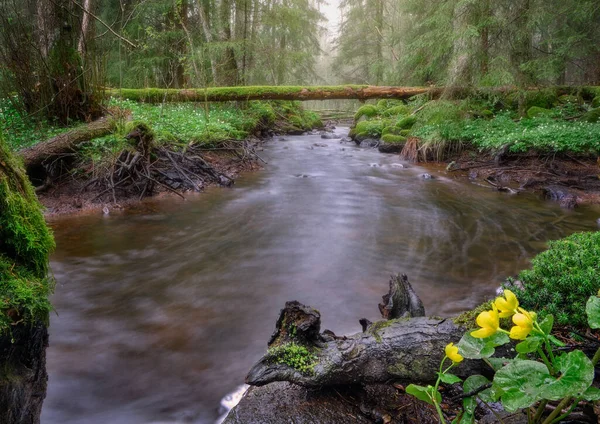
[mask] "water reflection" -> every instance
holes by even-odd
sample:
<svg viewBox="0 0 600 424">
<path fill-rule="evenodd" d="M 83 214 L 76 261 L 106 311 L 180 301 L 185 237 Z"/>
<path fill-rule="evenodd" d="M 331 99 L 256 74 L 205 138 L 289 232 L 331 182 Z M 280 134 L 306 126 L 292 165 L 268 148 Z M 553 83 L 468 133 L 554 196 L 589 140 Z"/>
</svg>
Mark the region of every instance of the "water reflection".
<svg viewBox="0 0 600 424">
<path fill-rule="evenodd" d="M 545 242 L 577 231 L 596 229 L 597 210 L 566 211 L 530 196 L 508 196 L 441 176 L 433 180 L 422 180 L 423 168 L 398 162 L 397 156 L 387 156 L 316 137 L 287 137 L 288 141 L 270 143 L 262 155 L 269 163 L 264 171 L 243 177 L 232 190 L 217 189 L 184 202 L 176 199 L 148 202 L 122 215 L 70 217 L 53 221 L 58 247 L 51 264 L 58 282 L 54 302 L 58 315 L 52 318 L 51 346 L 48 352 L 49 390 L 42 418 L 43 424 L 184 422 L 211 423 L 217 418 L 220 398 L 243 382 L 246 371 L 264 351 L 278 313 L 285 301 L 295 299 L 321 309 L 324 325 L 338 333 L 359 331 L 358 317 L 377 318 L 377 304 L 392 272 L 406 272 L 430 314 L 450 315 L 480 303 L 506 277 L 527 266 L 530 257 L 544 248 Z"/>
</svg>

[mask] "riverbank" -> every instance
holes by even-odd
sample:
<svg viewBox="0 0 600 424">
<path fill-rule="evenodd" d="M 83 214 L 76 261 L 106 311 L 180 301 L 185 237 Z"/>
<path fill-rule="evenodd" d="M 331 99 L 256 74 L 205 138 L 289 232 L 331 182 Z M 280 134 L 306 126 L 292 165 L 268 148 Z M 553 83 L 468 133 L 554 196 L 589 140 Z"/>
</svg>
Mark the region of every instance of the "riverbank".
<svg viewBox="0 0 600 424">
<path fill-rule="evenodd" d="M 154 105 L 113 99 L 106 110 L 107 116 L 97 124 L 81 125 L 46 141 L 39 141 L 31 146 L 31 139 L 46 134 L 56 134 L 57 130 L 47 123 L 39 123 L 38 132 L 20 122 L 21 117 L 9 108 L 2 111 L 3 115 L 11 117 L 15 130 L 9 133 L 8 143 L 23 153 L 29 176 L 41 201 L 47 209 L 47 215 L 52 215 L 102 209 L 106 213 L 134 203 L 146 197 L 169 193 L 182 197 L 189 191 L 199 192 L 210 186 L 231 186 L 239 173 L 260 168 L 262 160 L 258 151 L 263 140 L 275 134 L 299 134 L 323 126 L 317 114 L 304 110 L 299 102 L 282 101 L 233 103 L 216 106 L 190 103 Z"/>
<path fill-rule="evenodd" d="M 536 191 L 566 207 L 600 203 L 600 187 L 598 157 L 600 150 L 600 98 L 594 90 L 582 90 L 575 95 L 560 95 L 559 89 L 545 89 L 505 95 L 478 95 L 463 101 L 431 100 L 420 95 L 407 102 L 382 100 L 375 104 L 366 104 L 357 111 L 350 135 L 357 144 L 378 147 L 381 152 L 400 154 L 401 158 L 415 162 L 444 164 L 449 174 L 467 177 L 493 189 L 515 193 L 522 191 Z"/>
</svg>

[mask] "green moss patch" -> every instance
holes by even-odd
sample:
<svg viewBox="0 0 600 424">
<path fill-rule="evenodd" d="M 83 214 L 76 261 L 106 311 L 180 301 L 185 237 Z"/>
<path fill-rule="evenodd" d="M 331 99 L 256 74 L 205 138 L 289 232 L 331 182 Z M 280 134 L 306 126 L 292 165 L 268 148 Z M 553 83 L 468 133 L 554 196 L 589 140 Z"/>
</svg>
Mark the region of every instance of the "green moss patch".
<svg viewBox="0 0 600 424">
<path fill-rule="evenodd" d="M 524 308 L 539 311 L 542 315 L 553 314 L 558 324 L 586 327 L 587 323 L 585 311 L 585 305 L 589 296 L 597 293 L 600 288 L 600 232 L 577 233 L 561 240 L 550 242 L 548 250 L 537 255 L 532 261 L 532 269 L 520 272 L 519 279 L 524 283 L 524 291 L 516 294 Z"/>
<path fill-rule="evenodd" d="M 304 374 L 310 374 L 312 373 L 317 362 L 317 357 L 313 354 L 304 346 L 292 342 L 275 347 L 269 348 L 267 354 L 272 362 L 287 365 Z"/>
<path fill-rule="evenodd" d="M 379 113 L 379 111 L 377 107 L 373 105 L 367 104 L 369 105 L 364 105 L 360 107 L 357 111 L 354 116 L 354 120 L 357 121 L 364 116 L 368 118 L 372 118 L 377 116 Z"/>
<path fill-rule="evenodd" d="M 387 143 L 394 144 L 401 144 L 406 142 L 406 137 L 405 137 L 401 135 L 389 134 L 386 134 L 382 135 L 381 140 Z"/>
<path fill-rule="evenodd" d="M 0 334 L 8 331 L 12 323 L 19 321 L 30 323 L 36 320 L 48 321 L 48 316 L 51 306 L 48 297 L 52 289 L 52 282 L 48 275 L 48 255 L 54 248 L 54 240 L 44 220 L 39 203 L 19 161 L 11 154 L 0 134 Z"/>
</svg>

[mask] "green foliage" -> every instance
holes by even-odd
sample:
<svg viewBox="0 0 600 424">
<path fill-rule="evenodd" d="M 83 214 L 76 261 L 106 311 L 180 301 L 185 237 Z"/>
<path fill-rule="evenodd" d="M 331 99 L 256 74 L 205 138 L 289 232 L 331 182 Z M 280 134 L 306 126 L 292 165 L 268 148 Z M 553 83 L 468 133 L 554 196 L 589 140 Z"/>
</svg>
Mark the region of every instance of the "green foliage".
<svg viewBox="0 0 600 424">
<path fill-rule="evenodd" d="M 29 117 L 19 105 L 18 97 L 0 99 L 0 131 L 4 130 L 6 137 L 6 142 L 11 149 L 16 150 L 27 147 L 69 130 L 69 129 L 51 122 L 44 118 L 36 119 Z"/>
<path fill-rule="evenodd" d="M 308 374 L 312 373 L 317 362 L 317 357 L 313 354 L 305 347 L 292 342 L 275 347 L 269 348 L 267 354 L 270 360 L 275 363 L 284 364 L 289 366 L 304 374 Z"/>
<path fill-rule="evenodd" d="M 381 136 L 381 140 L 385 142 L 386 143 L 394 144 L 399 143 L 401 144 L 406 142 L 406 137 L 389 133 Z"/>
<path fill-rule="evenodd" d="M 535 118 L 539 116 L 547 116 L 552 114 L 552 110 L 536 106 L 533 106 L 527 110 L 527 117 L 531 119 Z"/>
<path fill-rule="evenodd" d="M 591 103 L 592 108 L 599 108 L 600 106 L 600 96 L 595 96 Z"/>
<path fill-rule="evenodd" d="M 518 110 L 520 103 L 521 103 L 525 111 L 532 107 L 537 107 L 549 109 L 554 107 L 558 102 L 558 95 L 556 89 L 548 88 L 549 89 L 535 90 L 530 90 L 510 93 L 506 98 L 507 104 L 514 110 Z"/>
<path fill-rule="evenodd" d="M 519 279 L 524 283 L 524 290 L 519 296 L 524 307 L 539 309 L 542 315 L 551 314 L 555 316 L 558 323 L 564 325 L 585 326 L 588 321 L 584 311 L 586 302 L 590 295 L 597 293 L 600 286 L 600 231 L 589 233 L 578 233 L 561 240 L 550 242 L 548 250 L 537 255 L 532 261 L 532 269 L 520 272 Z"/>
<path fill-rule="evenodd" d="M 417 122 L 418 126 L 429 125 L 437 125 L 449 121 L 459 121 L 466 115 L 460 109 L 456 103 L 450 101 L 436 100 L 435 101 L 431 101 L 424 105 L 422 109 L 418 114 Z"/>
<path fill-rule="evenodd" d="M 455 122 L 445 122 L 435 125 L 426 125 L 414 130 L 414 135 L 425 140 L 443 140 L 451 142 L 467 142 L 480 151 L 491 150 L 496 150 L 506 145 L 510 146 L 509 150 L 513 153 L 523 153 L 531 150 L 541 153 L 573 153 L 579 155 L 595 154 L 600 148 L 598 141 L 600 137 L 600 125 L 586 122 L 555 120 L 548 116 L 542 116 L 532 119 L 523 119 L 515 122 L 513 112 L 504 112 L 498 114 L 491 120 L 478 119 Z"/>
<path fill-rule="evenodd" d="M 41 206 L 38 202 L 31 185 L 22 168 L 22 164 L 10 153 L 0 134 L 0 334 L 8 331 L 12 322 L 18 318 L 28 322 L 36 320 L 48 321 L 48 314 L 51 308 L 48 297 L 52 289 L 52 281 L 48 276 L 48 255 L 54 248 L 54 240 L 41 212 Z"/>
<path fill-rule="evenodd" d="M 581 117 L 581 121 L 587 122 L 590 123 L 596 123 L 600 121 L 600 108 L 596 108 L 591 110 L 585 114 Z"/>
<path fill-rule="evenodd" d="M 365 116 L 368 118 L 372 118 L 377 116 L 379 113 L 379 111 L 377 107 L 373 105 L 369 104 L 360 107 L 357 111 L 354 116 L 354 120 L 357 121 L 362 117 Z"/>
</svg>

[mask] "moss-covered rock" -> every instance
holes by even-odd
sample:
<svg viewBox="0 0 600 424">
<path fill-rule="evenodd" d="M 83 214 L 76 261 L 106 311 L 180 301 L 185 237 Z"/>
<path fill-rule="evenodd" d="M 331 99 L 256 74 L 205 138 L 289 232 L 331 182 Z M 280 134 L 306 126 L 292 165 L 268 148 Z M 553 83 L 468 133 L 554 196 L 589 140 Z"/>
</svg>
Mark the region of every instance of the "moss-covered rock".
<svg viewBox="0 0 600 424">
<path fill-rule="evenodd" d="M 411 134 L 411 130 L 409 129 L 404 129 L 400 131 L 399 135 L 406 137 L 407 137 Z"/>
<path fill-rule="evenodd" d="M 407 115 L 411 113 L 411 109 L 408 106 L 404 105 L 398 105 L 385 110 L 382 113 L 383 116 L 392 116 Z"/>
<path fill-rule="evenodd" d="M 399 120 L 396 125 L 398 129 L 408 129 L 412 128 L 417 121 L 417 118 L 414 116 L 408 116 Z"/>
<path fill-rule="evenodd" d="M 404 144 L 406 141 L 406 137 L 399 135 L 392 134 L 388 133 L 381 136 L 381 140 L 385 142 L 385 143 L 396 144 L 401 143 L 399 144 Z"/>
<path fill-rule="evenodd" d="M 584 114 L 581 118 L 581 120 L 587 122 L 591 123 L 595 123 L 600 121 L 600 107 L 591 110 Z"/>
<path fill-rule="evenodd" d="M 0 134 L 0 333 L 7 332 L 13 322 L 21 320 L 30 323 L 37 321 L 47 322 L 51 307 L 48 297 L 53 287 L 51 278 L 48 277 L 48 257 L 54 246 L 53 237 L 45 222 L 40 205 L 20 163 L 9 151 Z"/>
<path fill-rule="evenodd" d="M 536 117 L 543 116 L 547 116 L 553 113 L 550 109 L 534 106 L 527 110 L 527 117 L 531 118 L 532 119 Z"/>
<path fill-rule="evenodd" d="M 382 136 L 388 134 L 400 135 L 400 134 L 402 130 L 396 126 L 386 126 L 382 131 Z"/>
<path fill-rule="evenodd" d="M 384 128 L 390 125 L 390 122 L 386 120 L 371 120 L 365 121 L 358 122 L 354 128 L 354 132 L 357 136 L 362 134 L 371 138 L 380 138 L 382 134 Z"/>
<path fill-rule="evenodd" d="M 360 107 L 355 114 L 354 119 L 356 121 L 357 121 L 364 116 L 368 118 L 372 118 L 376 117 L 379 113 L 379 112 L 378 108 L 374 105 L 368 104 Z"/>
<path fill-rule="evenodd" d="M 506 100 L 508 106 L 515 110 L 519 109 L 520 102 L 522 101 L 525 111 L 534 106 L 545 108 L 551 108 L 558 103 L 558 94 L 556 89 L 552 88 L 546 88 L 548 89 L 536 90 L 530 90 L 523 92 L 513 92 L 507 95 Z"/>
</svg>

